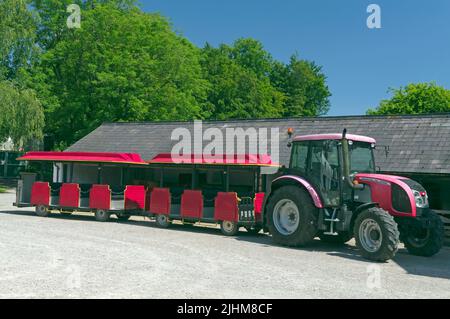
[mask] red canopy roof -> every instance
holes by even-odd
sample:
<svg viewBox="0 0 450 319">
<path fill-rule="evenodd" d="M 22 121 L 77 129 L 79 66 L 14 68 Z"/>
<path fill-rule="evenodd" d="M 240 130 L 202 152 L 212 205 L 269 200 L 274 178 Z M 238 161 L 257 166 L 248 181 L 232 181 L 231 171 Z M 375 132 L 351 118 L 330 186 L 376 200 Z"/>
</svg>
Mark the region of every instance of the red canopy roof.
<svg viewBox="0 0 450 319">
<path fill-rule="evenodd" d="M 196 154 L 173 156 L 169 153 L 161 153 L 156 156 L 148 162 L 151 164 L 205 164 L 228 165 L 240 165 L 263 166 L 279 166 L 279 164 L 272 162 L 270 155 L 256 154 L 244 154 L 232 155 L 218 154 L 214 155 Z"/>
<path fill-rule="evenodd" d="M 144 165 L 148 164 L 142 160 L 139 154 L 131 153 L 109 153 L 87 152 L 53 152 L 33 151 L 27 153 L 21 157 L 17 158 L 17 160 L 35 161 L 70 162 L 79 162 L 102 163 L 137 164 Z"/>
</svg>

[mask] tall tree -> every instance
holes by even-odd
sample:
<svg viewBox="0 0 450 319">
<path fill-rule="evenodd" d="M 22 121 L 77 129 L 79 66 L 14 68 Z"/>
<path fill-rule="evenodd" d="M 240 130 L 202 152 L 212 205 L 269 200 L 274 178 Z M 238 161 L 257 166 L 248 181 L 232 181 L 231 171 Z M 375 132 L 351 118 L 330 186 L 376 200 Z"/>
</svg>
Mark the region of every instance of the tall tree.
<svg viewBox="0 0 450 319">
<path fill-rule="evenodd" d="M 0 81 L 0 96 L 1 100 L 0 107 L 0 142 L 5 142 L 9 137 L 13 141 L 15 148 L 20 149 L 37 140 L 42 139 L 42 131 L 44 124 L 44 117 L 41 105 L 39 101 L 36 97 L 34 91 L 27 89 L 21 89 L 11 84 L 11 81 Z"/>
<path fill-rule="evenodd" d="M 290 60 L 289 64 L 285 65 L 278 62 L 274 62 L 270 76 L 272 83 L 277 89 L 285 94 L 286 98 L 283 116 L 312 116 L 323 115 L 328 112 L 330 105 L 329 98 L 331 94 L 326 83 L 326 77 L 322 71 L 322 68 L 313 62 L 299 59 L 297 55 L 293 55 Z"/>
<path fill-rule="evenodd" d="M 260 77 L 252 67 L 245 67 L 243 61 L 249 62 L 256 60 L 248 59 L 243 59 L 244 55 L 236 55 L 233 49 L 223 44 L 218 48 L 214 48 L 207 44 L 203 49 L 202 60 L 202 66 L 205 78 L 209 81 L 211 89 L 208 92 L 208 100 L 207 117 L 213 119 L 249 118 L 278 117 L 282 115 L 284 95 L 271 86 L 269 77 Z"/>
<path fill-rule="evenodd" d="M 0 0 L 0 143 L 4 142 L 9 138 L 13 139 L 14 146 L 18 149 L 23 147 L 37 139 L 41 139 L 44 122 L 42 107 L 33 90 L 24 88 L 21 82 L 21 75 L 25 70 L 30 68 L 35 60 L 38 49 L 35 43 L 36 21 L 29 9 L 25 0 Z"/>
<path fill-rule="evenodd" d="M 107 4 L 125 11 L 134 9 L 135 7 L 136 0 L 28 0 L 39 20 L 39 27 L 37 31 L 37 42 L 42 49 L 47 50 L 52 48 L 61 40 L 71 35 L 73 33 L 67 27 L 67 19 L 69 15 L 67 11 L 69 5 L 76 4 L 80 6 L 82 19 L 85 12 L 94 9 L 98 5 Z"/>
<path fill-rule="evenodd" d="M 404 87 L 400 87 L 399 89 L 390 89 L 392 96 L 390 99 L 382 100 L 377 108 L 368 110 L 367 113 L 373 115 L 406 114 L 420 114 L 429 113 L 450 112 L 450 90 L 444 88 L 433 83 L 419 83 L 415 84 L 410 84 Z"/>
<path fill-rule="evenodd" d="M 16 78 L 20 69 L 28 67 L 34 59 L 37 48 L 35 44 L 36 22 L 32 14 L 27 8 L 27 4 L 25 0 L 0 0 L 0 79 L 6 79 L 11 80 Z"/>
<path fill-rule="evenodd" d="M 62 37 L 43 54 L 40 65 L 34 69 L 31 85 L 35 85 L 45 106 L 47 125 L 46 130 L 50 133 L 61 148 L 77 140 L 105 121 L 185 120 L 202 117 L 201 110 L 206 97 L 207 82 L 203 80 L 199 63 L 199 50 L 184 38 L 173 32 L 167 20 L 160 15 L 144 13 L 135 7 L 125 10 L 112 3 L 97 3 L 90 10 L 83 11 L 81 29 L 73 29 Z"/>
<path fill-rule="evenodd" d="M 273 59 L 269 52 L 264 49 L 263 45 L 260 41 L 250 38 L 240 38 L 233 43 L 233 46 L 228 49 L 231 60 L 232 58 L 238 64 L 248 70 L 252 71 L 260 78 L 264 77 L 268 77 L 272 69 Z"/>
</svg>

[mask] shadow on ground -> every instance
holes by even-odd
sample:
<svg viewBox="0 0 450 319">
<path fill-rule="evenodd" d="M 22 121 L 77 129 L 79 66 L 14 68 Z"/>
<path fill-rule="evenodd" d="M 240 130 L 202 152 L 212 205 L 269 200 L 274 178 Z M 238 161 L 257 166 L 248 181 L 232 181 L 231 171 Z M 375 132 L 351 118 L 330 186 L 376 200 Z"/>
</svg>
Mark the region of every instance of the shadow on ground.
<svg viewBox="0 0 450 319">
<path fill-rule="evenodd" d="M 401 248 L 392 261 L 397 264 L 409 274 L 415 275 L 450 279 L 450 248 L 444 247 L 437 255 L 429 258 L 410 255 L 406 249 Z M 317 239 L 306 247 L 286 247 L 277 245 L 272 242 L 271 236 L 262 233 L 254 234 L 241 230 L 238 236 L 234 237 L 235 240 L 248 242 L 268 247 L 271 246 L 278 246 L 282 249 L 287 249 L 308 251 L 315 252 L 322 252 L 332 256 L 368 263 L 374 263 L 361 257 L 356 247 L 348 244 L 343 245 L 324 243 Z M 169 228 L 174 231 L 198 233 L 223 236 L 220 230 L 216 227 L 206 227 L 190 225 L 172 224 Z M 68 215 L 64 215 L 57 213 L 51 213 L 49 218 L 85 221 L 94 221 L 94 216 L 76 214 Z M 148 219 L 136 220 L 120 221 L 112 216 L 111 222 L 122 223 L 130 225 L 158 228 L 155 223 Z M 12 211 L 7 210 L 5 211 L 0 211 L 0 214 L 4 214 L 24 216 L 31 216 L 34 218 L 40 218 L 32 211 L 24 211 L 20 210 Z"/>
</svg>

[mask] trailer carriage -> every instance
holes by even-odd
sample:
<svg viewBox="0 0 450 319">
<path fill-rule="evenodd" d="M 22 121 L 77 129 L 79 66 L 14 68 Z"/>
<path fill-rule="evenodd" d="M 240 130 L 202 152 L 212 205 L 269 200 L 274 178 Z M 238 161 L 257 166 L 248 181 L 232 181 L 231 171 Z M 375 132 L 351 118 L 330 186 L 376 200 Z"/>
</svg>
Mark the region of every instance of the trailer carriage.
<svg viewBox="0 0 450 319">
<path fill-rule="evenodd" d="M 191 155 L 179 162 L 175 162 L 170 154 L 159 154 L 147 163 L 137 154 L 127 153 L 51 152 L 30 152 L 18 159 L 41 163 L 50 163 L 53 168 L 53 176 L 47 181 L 41 176 L 37 181 L 34 174 L 19 181 L 16 201 L 15 205 L 21 207 L 36 207 L 36 213 L 40 216 L 47 216 L 50 211 L 56 210 L 64 214 L 69 214 L 76 211 L 93 212 L 98 221 L 107 221 L 113 214 L 123 221 L 134 215 L 145 216 L 155 219 L 158 226 L 163 227 L 169 226 L 171 220 L 179 220 L 190 225 L 197 222 L 208 223 L 220 223 L 222 232 L 227 235 L 235 235 L 241 226 L 252 232 L 257 232 L 263 227 L 262 210 L 265 191 L 267 184 L 266 175 L 262 174 L 262 168 L 268 166 L 279 166 L 272 162 L 269 156 L 252 154 L 228 156 L 224 155 L 207 156 L 201 155 Z"/>
</svg>

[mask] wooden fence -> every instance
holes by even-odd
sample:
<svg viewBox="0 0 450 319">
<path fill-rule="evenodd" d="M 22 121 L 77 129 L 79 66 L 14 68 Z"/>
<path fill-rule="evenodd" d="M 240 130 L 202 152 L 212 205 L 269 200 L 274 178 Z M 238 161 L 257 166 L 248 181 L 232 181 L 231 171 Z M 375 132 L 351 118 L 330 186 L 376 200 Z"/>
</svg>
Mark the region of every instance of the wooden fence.
<svg viewBox="0 0 450 319">
<path fill-rule="evenodd" d="M 450 211 L 445 211 L 440 210 L 436 211 L 438 212 L 442 219 L 444 223 L 445 235 L 445 244 L 448 246 L 450 246 Z"/>
</svg>

